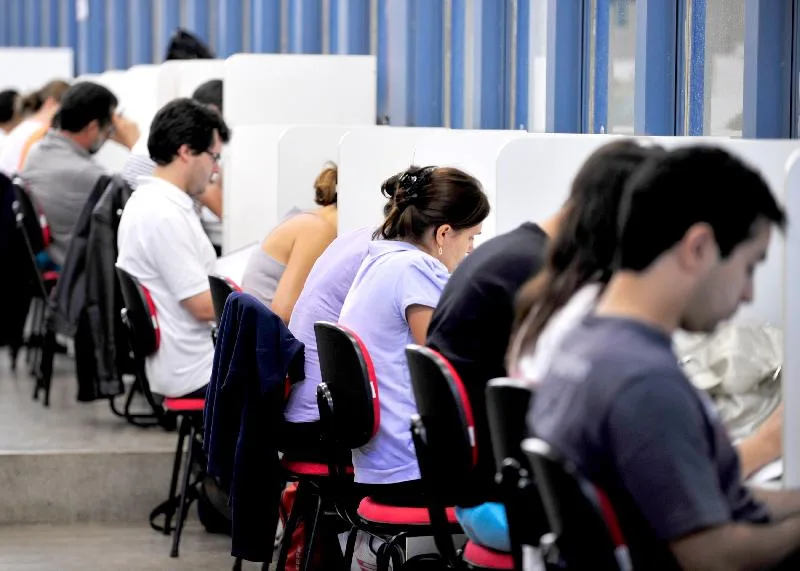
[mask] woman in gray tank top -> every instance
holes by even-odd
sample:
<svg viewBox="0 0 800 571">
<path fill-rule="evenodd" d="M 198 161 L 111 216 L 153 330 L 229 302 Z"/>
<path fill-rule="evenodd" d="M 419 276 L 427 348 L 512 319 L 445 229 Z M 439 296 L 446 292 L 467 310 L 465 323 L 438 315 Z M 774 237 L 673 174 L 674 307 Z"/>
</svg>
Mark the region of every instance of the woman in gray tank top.
<svg viewBox="0 0 800 571">
<path fill-rule="evenodd" d="M 287 323 L 307 277 L 316 260 L 337 235 L 337 166 L 329 162 L 314 182 L 315 201 L 320 207 L 308 212 L 295 208 L 288 212 L 262 242 L 261 247 L 255 250 L 248 261 L 242 281 L 243 290 L 259 298 Z"/>
</svg>

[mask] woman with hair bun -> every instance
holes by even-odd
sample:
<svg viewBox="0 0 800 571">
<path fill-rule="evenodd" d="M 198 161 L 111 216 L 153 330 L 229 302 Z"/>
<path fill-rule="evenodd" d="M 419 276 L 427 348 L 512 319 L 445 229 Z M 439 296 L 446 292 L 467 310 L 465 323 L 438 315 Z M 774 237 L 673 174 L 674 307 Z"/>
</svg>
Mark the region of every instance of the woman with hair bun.
<svg viewBox="0 0 800 571">
<path fill-rule="evenodd" d="M 377 501 L 398 505 L 416 505 L 421 497 L 420 474 L 409 428 L 409 418 L 417 412 L 404 351 L 408 343 L 424 345 L 431 316 L 450 274 L 472 249 L 474 240 L 491 209 L 479 181 L 456 168 L 415 166 L 385 181 L 381 190 L 391 201 L 385 220 L 375 234 L 344 303 L 339 322 L 359 335 L 371 356 L 380 391 L 380 426 L 377 434 L 367 445 L 352 452 L 356 483 L 365 485 L 365 491 Z"/>
<path fill-rule="evenodd" d="M 295 304 L 302 290 L 306 280 L 316 260 L 337 236 L 338 217 L 337 204 L 337 166 L 333 163 L 327 163 L 314 182 L 315 201 L 319 208 L 306 212 L 297 209 L 291 210 L 266 237 L 259 248 L 254 251 L 249 260 L 243 278 L 242 289 L 260 299 L 288 324 Z"/>
</svg>

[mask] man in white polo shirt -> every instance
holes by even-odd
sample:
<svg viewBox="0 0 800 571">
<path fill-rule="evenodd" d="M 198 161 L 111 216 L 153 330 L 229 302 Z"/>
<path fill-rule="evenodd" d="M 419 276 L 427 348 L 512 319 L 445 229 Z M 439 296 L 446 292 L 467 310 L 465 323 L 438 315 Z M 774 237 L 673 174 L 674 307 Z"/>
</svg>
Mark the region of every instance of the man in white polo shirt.
<svg viewBox="0 0 800 571">
<path fill-rule="evenodd" d="M 152 392 L 169 397 L 202 396 L 211 374 L 213 354 L 209 322 L 215 319 L 207 276 L 213 273 L 216 259 L 214 248 L 202 228 L 200 220 L 193 206 L 193 198 L 203 203 L 203 194 L 210 179 L 217 170 L 222 144 L 229 140 L 229 130 L 219 113 L 191 99 L 176 99 L 162 108 L 152 122 L 148 143 L 149 154 L 157 165 L 151 177 L 143 177 L 124 209 L 118 232 L 118 266 L 138 279 L 150 292 L 157 310 L 161 332 L 159 351 L 147 360 L 146 369 Z"/>
</svg>

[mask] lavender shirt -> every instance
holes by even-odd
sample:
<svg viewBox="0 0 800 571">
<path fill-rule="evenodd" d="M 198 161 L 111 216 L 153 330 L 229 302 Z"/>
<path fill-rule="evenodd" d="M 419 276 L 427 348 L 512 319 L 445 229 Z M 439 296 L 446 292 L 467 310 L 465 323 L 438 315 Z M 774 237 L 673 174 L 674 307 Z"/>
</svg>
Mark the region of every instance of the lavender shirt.
<svg viewBox="0 0 800 571">
<path fill-rule="evenodd" d="M 285 413 L 285 420 L 294 423 L 313 422 L 319 420 L 319 414 L 316 398 L 316 389 L 321 381 L 320 367 L 314 328 L 314 323 L 318 321 L 338 322 L 343 303 L 359 268 L 366 255 L 374 228 L 362 228 L 342 235 L 332 242 L 315 263 L 295 304 L 289 324 L 289 329 L 298 340 L 305 344 L 305 380 L 293 385 Z"/>
<path fill-rule="evenodd" d="M 367 255 L 345 300 L 339 320 L 341 324 L 352 329 L 360 336 L 371 356 L 378 382 L 381 420 L 378 433 L 367 445 L 352 452 L 356 482 L 371 484 L 389 484 L 419 479 L 420 475 L 410 431 L 410 417 L 417 412 L 405 352 L 406 345 L 415 342 L 406 318 L 406 309 L 413 304 L 435 308 L 449 276 L 446 267 L 433 257 L 408 243 L 381 240 L 370 242 Z"/>
</svg>

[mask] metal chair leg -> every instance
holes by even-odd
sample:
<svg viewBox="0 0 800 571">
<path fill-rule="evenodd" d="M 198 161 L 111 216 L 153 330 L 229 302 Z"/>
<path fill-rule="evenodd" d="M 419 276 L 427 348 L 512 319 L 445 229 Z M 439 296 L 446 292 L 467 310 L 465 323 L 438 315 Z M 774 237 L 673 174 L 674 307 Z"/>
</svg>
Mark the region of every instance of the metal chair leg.
<svg viewBox="0 0 800 571">
<path fill-rule="evenodd" d="M 303 557 L 303 571 L 308 571 L 313 567 L 311 567 L 314 555 L 314 545 L 319 534 L 319 529 L 321 525 L 321 520 L 323 512 L 323 497 L 321 493 L 317 496 L 317 505 L 311 525 L 310 532 L 305 547 Z"/>
<path fill-rule="evenodd" d="M 352 527 L 348 535 L 344 557 L 345 569 L 349 571 L 351 568 L 354 555 L 355 544 L 357 539 L 358 529 L 357 527 Z"/>
<path fill-rule="evenodd" d="M 178 519 L 175 528 L 170 556 L 176 559 L 179 555 L 179 545 L 184 523 L 188 510 L 188 503 L 189 486 L 194 456 L 194 448 L 193 443 L 196 436 L 196 428 L 191 422 L 188 416 L 185 416 L 184 422 L 190 423 L 189 436 L 189 445 L 186 454 L 178 515 Z"/>
<path fill-rule="evenodd" d="M 177 446 L 175 454 L 168 496 L 168 500 L 172 500 L 176 496 L 178 480 L 180 475 L 181 463 L 183 456 L 183 449 L 187 433 L 187 429 L 186 418 L 184 418 L 180 425 Z M 165 513 L 164 535 L 169 535 L 173 516 L 175 511 Z"/>
</svg>

